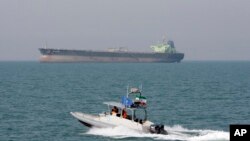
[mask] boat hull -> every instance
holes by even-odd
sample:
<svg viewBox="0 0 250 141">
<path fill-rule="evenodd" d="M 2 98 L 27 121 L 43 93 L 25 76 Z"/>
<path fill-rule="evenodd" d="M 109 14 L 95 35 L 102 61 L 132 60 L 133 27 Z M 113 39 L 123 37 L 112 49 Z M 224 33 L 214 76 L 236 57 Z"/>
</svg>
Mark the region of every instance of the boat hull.
<svg viewBox="0 0 250 141">
<path fill-rule="evenodd" d="M 150 125 L 154 124 L 153 123 L 149 121 L 144 122 L 146 123 L 141 124 L 138 122 L 136 122 L 126 119 L 112 115 L 108 115 L 102 114 L 98 116 L 94 116 L 92 115 L 86 114 L 79 112 L 71 112 L 71 116 L 72 115 L 77 119 L 83 124 L 88 127 L 105 128 L 121 126 L 127 127 L 127 128 L 135 130 L 146 133 L 150 133 Z"/>
<path fill-rule="evenodd" d="M 72 115 L 82 123 L 86 126 L 89 127 L 105 128 L 110 127 L 114 127 L 116 126 L 111 123 L 103 121 L 105 120 L 100 120 L 100 117 L 91 115 L 78 112 L 71 112 L 71 116 Z"/>
<path fill-rule="evenodd" d="M 123 52 L 100 52 L 94 51 L 74 50 L 50 49 L 41 48 L 39 48 L 41 49 L 39 49 L 42 55 L 40 58 L 40 62 L 49 62 L 47 63 L 54 62 L 105 62 L 146 62 L 144 63 L 151 62 L 159 62 L 170 63 L 179 62 L 184 58 L 184 54 L 182 53 L 171 53 L 173 54 L 167 53 L 143 53 Z"/>
</svg>

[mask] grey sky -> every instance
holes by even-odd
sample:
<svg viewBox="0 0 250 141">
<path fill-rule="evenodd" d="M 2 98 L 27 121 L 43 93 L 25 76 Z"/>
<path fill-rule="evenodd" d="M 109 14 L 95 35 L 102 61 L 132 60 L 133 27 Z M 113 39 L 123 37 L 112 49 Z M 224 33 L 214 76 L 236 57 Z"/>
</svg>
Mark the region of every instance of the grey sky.
<svg viewBox="0 0 250 141">
<path fill-rule="evenodd" d="M 40 55 L 38 48 L 43 47 L 46 40 L 49 48 L 79 49 L 98 50 L 105 50 L 110 47 L 126 47 L 131 50 L 140 51 L 150 51 L 149 46 L 160 41 L 165 33 L 168 39 L 174 40 L 177 50 L 186 54 L 184 60 L 250 60 L 250 0 L 0 0 L 0 60 L 38 60 Z"/>
</svg>

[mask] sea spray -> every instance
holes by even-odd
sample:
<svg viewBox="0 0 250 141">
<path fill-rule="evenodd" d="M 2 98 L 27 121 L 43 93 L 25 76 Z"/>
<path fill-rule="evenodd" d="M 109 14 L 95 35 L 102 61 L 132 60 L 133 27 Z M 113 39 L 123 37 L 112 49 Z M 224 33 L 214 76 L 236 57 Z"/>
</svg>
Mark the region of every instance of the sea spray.
<svg viewBox="0 0 250 141">
<path fill-rule="evenodd" d="M 151 138 L 155 140 L 172 140 L 191 141 L 228 141 L 229 139 L 229 133 L 224 131 L 220 131 L 203 129 L 191 129 L 183 128 L 183 127 L 179 125 L 174 125 L 176 126 L 165 126 L 165 129 L 168 131 L 169 135 L 154 134 L 139 132 L 141 131 L 132 130 L 128 128 L 120 126 L 112 128 L 92 128 L 87 132 L 84 134 L 96 135 L 114 138 L 127 138 L 131 137 L 142 138 Z"/>
</svg>

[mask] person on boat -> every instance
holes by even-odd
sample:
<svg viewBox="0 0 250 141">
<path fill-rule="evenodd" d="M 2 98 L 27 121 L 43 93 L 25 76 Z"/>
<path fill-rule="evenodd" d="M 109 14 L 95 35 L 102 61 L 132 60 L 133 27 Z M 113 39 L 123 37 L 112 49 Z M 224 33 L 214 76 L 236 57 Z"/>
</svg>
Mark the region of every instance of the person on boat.
<svg viewBox="0 0 250 141">
<path fill-rule="evenodd" d="M 128 117 L 125 107 L 122 111 L 122 114 L 123 118 L 127 118 Z"/>
<path fill-rule="evenodd" d="M 112 109 L 111 114 L 114 115 L 118 114 L 118 109 L 115 105 Z"/>
</svg>

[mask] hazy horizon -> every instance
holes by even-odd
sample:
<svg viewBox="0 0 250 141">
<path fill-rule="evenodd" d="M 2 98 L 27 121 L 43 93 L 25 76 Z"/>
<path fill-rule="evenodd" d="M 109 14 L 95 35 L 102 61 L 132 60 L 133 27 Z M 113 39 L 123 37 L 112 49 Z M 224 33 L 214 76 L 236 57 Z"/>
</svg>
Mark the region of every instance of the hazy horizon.
<svg viewBox="0 0 250 141">
<path fill-rule="evenodd" d="M 165 0 L 160 0 L 156 1 L 150 0 L 123 1 L 111 0 L 88 0 L 84 1 L 80 0 L 75 0 L 71 1 L 67 0 L 34 0 L 0 0 L 0 15 L 1 19 L 0 26 L 0 61 L 13 61 L 17 60 L 32 61 L 37 61 L 40 56 L 38 48 L 44 47 L 46 41 L 49 48 L 100 50 L 105 50 L 111 47 L 126 47 L 132 51 L 137 51 L 148 52 L 152 50 L 148 47 L 162 40 L 164 34 L 169 39 L 174 40 L 177 51 L 185 53 L 184 61 L 192 61 L 205 60 L 212 61 L 221 60 L 225 61 L 240 60 L 250 60 L 250 49 L 249 45 L 250 39 L 250 1 L 246 0 L 191 0 L 187 1 Z"/>
</svg>

